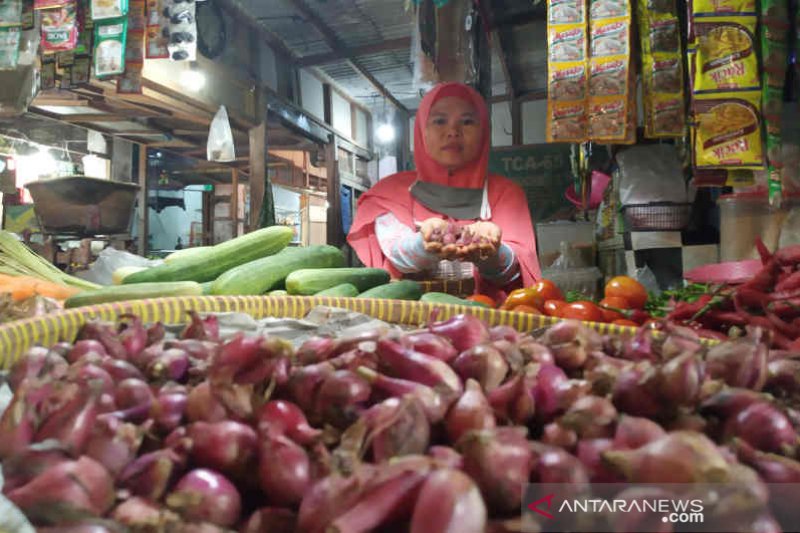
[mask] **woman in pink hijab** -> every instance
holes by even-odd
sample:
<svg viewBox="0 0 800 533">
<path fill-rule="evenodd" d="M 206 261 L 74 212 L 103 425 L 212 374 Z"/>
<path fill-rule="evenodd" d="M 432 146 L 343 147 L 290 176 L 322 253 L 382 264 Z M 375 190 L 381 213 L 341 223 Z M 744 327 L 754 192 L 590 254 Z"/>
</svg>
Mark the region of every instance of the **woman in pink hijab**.
<svg viewBox="0 0 800 533">
<path fill-rule="evenodd" d="M 365 266 L 386 268 L 396 277 L 414 273 L 435 272 L 441 259 L 452 259 L 429 240 L 434 230 L 453 222 L 469 227 L 471 233 L 495 244 L 488 257 L 474 260 L 478 292 L 490 294 L 532 284 L 541 278 L 529 208 L 523 190 L 508 178 L 487 173 L 491 138 L 487 108 L 483 99 L 474 89 L 459 83 L 444 83 L 436 86 L 422 98 L 415 122 L 414 147 L 415 171 L 401 172 L 384 178 L 359 198 L 357 212 L 347 239 Z"/>
</svg>

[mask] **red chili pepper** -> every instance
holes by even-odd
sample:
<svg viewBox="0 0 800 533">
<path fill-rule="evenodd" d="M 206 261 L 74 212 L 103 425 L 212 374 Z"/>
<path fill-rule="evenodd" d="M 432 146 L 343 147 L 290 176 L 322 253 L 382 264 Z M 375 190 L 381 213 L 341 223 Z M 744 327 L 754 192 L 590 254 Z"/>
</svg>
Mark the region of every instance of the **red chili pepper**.
<svg viewBox="0 0 800 533">
<path fill-rule="evenodd" d="M 800 245 L 793 245 L 781 249 L 776 252 L 773 257 L 781 266 L 794 266 L 800 263 Z"/>
<path fill-rule="evenodd" d="M 800 337 L 800 330 L 794 327 L 790 324 L 786 322 L 774 313 L 767 311 L 766 315 L 769 322 L 773 325 L 774 329 L 792 339 Z"/>
<path fill-rule="evenodd" d="M 743 289 L 748 290 L 753 290 L 764 293 L 767 292 L 772 291 L 781 269 L 777 261 L 773 257 L 773 260 L 769 261 L 754 277 L 739 287 L 738 292 Z"/>
<path fill-rule="evenodd" d="M 776 291 L 769 294 L 768 299 L 771 301 L 781 301 L 800 298 L 800 288 L 798 288 L 787 290 L 778 290 L 776 285 Z"/>
<path fill-rule="evenodd" d="M 757 237 L 755 241 L 755 245 L 758 252 L 761 258 L 762 264 L 766 265 L 773 257 L 764 243 L 761 237 Z"/>
<path fill-rule="evenodd" d="M 771 303 L 763 308 L 764 309 L 784 319 L 793 319 L 800 316 L 800 298 L 795 298 Z"/>
<path fill-rule="evenodd" d="M 694 302 L 681 302 L 676 305 L 672 312 L 670 312 L 667 318 L 674 321 L 684 320 L 688 320 L 692 318 L 710 302 L 712 298 L 710 295 L 702 295 Z"/>
<path fill-rule="evenodd" d="M 775 291 L 786 291 L 796 289 L 800 289 L 800 271 L 796 271 L 788 273 L 781 273 L 775 287 Z"/>
<path fill-rule="evenodd" d="M 736 312 L 730 312 L 715 310 L 710 310 L 701 317 L 699 319 L 701 322 L 718 325 L 725 327 L 736 326 L 746 326 L 749 322 L 747 318 L 741 314 Z M 707 318 L 707 322 L 703 321 Z"/>
</svg>

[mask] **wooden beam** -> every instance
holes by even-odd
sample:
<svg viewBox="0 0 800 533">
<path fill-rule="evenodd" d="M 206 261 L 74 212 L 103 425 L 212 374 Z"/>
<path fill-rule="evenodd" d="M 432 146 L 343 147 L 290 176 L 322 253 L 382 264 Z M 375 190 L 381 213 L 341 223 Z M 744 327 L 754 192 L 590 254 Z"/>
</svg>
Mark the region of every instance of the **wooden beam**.
<svg viewBox="0 0 800 533">
<path fill-rule="evenodd" d="M 411 37 L 403 37 L 401 38 L 385 40 L 380 42 L 353 48 L 346 48 L 342 50 L 345 55 L 335 52 L 309 55 L 300 58 L 297 62 L 299 67 L 305 67 L 316 66 L 330 63 L 345 59 L 351 59 L 361 56 L 396 50 L 406 49 L 411 46 Z"/>
<path fill-rule="evenodd" d="M 148 163 L 147 156 L 147 149 L 146 145 L 141 144 L 137 146 L 139 150 L 138 165 L 138 181 L 139 189 L 137 193 L 139 207 L 138 212 L 137 229 L 138 235 L 137 250 L 140 256 L 146 256 L 149 233 L 148 214 L 149 214 L 148 199 L 147 174 Z"/>
<path fill-rule="evenodd" d="M 302 15 L 307 20 L 315 27 L 332 50 L 343 57 L 347 57 L 347 52 L 346 48 L 340 39 L 330 27 L 324 22 L 322 18 L 307 5 L 304 0 L 290 0 L 290 2 Z M 345 60 L 350 66 L 370 83 L 379 93 L 385 97 L 399 110 L 408 113 L 407 108 L 398 100 L 362 65 L 355 58 L 349 58 Z"/>
<path fill-rule="evenodd" d="M 38 96 L 33 101 L 31 105 L 36 106 L 68 107 L 86 107 L 90 105 L 90 101 L 77 98 L 73 99 L 65 98 L 55 98 Z"/>
<path fill-rule="evenodd" d="M 250 202 L 249 225 L 250 230 L 253 231 L 259 228 L 260 215 L 266 184 L 267 176 L 266 172 L 267 146 L 267 137 L 266 135 L 267 127 L 266 121 L 249 131 L 249 157 L 250 179 Z"/>
<path fill-rule="evenodd" d="M 238 196 L 239 174 L 239 170 L 235 168 L 231 168 L 231 186 L 230 209 L 230 215 L 233 224 L 232 233 L 234 238 L 239 236 L 239 227 L 238 208 L 239 200 Z"/>
<path fill-rule="evenodd" d="M 142 111 L 135 114 L 122 112 L 111 114 L 56 114 L 61 121 L 68 122 L 82 123 L 89 122 L 119 122 L 130 121 L 136 118 L 159 116 L 152 113 L 148 113 Z"/>
</svg>

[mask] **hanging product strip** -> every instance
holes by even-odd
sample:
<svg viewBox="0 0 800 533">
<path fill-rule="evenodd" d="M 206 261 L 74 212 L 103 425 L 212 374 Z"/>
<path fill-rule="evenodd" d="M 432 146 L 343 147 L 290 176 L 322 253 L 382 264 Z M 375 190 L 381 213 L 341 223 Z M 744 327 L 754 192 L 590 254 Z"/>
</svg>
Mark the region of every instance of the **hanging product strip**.
<svg viewBox="0 0 800 533">
<path fill-rule="evenodd" d="M 147 24 L 145 0 L 130 0 L 128 16 L 128 31 L 125 58 L 125 72 L 117 78 L 117 85 L 116 89 L 118 94 L 143 94 L 143 79 L 142 75 L 145 52 L 145 32 Z"/>
<path fill-rule="evenodd" d="M 22 0 L 6 0 L 0 2 L 0 70 L 12 70 L 17 67 L 19 56 L 23 19 L 23 5 Z"/>
<path fill-rule="evenodd" d="M 548 104 L 548 117 L 546 131 L 547 142 L 583 142 L 587 138 L 586 119 L 587 87 L 587 7 L 584 0 L 548 0 Z"/>
<path fill-rule="evenodd" d="M 635 111 L 630 70 L 631 44 L 631 7 L 628 0 L 592 0 L 590 10 L 590 93 L 588 105 L 588 140 L 606 144 L 627 144 L 635 141 L 635 121 L 632 116 Z"/>
<path fill-rule="evenodd" d="M 645 138 L 673 138 L 682 137 L 685 132 L 685 111 L 682 44 L 675 0 L 638 0 L 639 35 L 642 54 L 642 66 Z"/>
<path fill-rule="evenodd" d="M 765 164 L 762 128 L 762 100 L 756 29 L 758 23 L 755 0 L 695 0 L 689 3 L 689 59 L 692 96 L 691 113 L 692 158 L 698 184 L 715 182 L 719 170 L 736 177 L 741 173 L 735 171 L 763 169 Z"/>
<path fill-rule="evenodd" d="M 786 0 L 761 0 L 761 22 L 760 29 L 761 55 L 763 63 L 762 86 L 762 108 L 766 134 L 768 181 L 768 198 L 770 205 L 777 206 L 781 204 L 783 197 L 782 191 L 783 187 L 782 128 L 781 120 L 783 105 L 783 91 L 786 81 L 786 74 L 788 63 L 788 42 L 790 35 L 791 24 L 788 7 Z"/>
<path fill-rule="evenodd" d="M 631 13 L 628 0 L 593 0 L 588 8 L 583 0 L 550 0 L 548 7 L 548 107 L 547 142 L 576 142 L 594 141 L 604 143 L 630 143 L 635 141 L 635 107 L 633 98 L 630 56 Z"/>
<path fill-rule="evenodd" d="M 146 34 L 145 57 L 148 59 L 156 59 L 169 58 L 169 18 L 165 15 L 161 0 L 146 0 Z"/>
</svg>

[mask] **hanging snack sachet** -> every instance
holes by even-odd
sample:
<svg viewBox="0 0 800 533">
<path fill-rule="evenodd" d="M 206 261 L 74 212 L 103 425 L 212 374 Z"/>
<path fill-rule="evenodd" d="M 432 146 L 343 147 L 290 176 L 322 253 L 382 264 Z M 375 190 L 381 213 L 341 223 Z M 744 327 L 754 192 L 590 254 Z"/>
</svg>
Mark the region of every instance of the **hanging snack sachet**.
<svg viewBox="0 0 800 533">
<path fill-rule="evenodd" d="M 694 140 L 693 161 L 695 168 L 742 168 L 761 169 L 764 165 L 760 109 L 761 95 L 757 90 L 748 92 L 721 93 L 713 95 L 695 95 L 692 106 L 694 121 Z"/>
<path fill-rule="evenodd" d="M 587 30 L 587 7 L 584 0 L 548 0 L 547 52 L 548 64 L 548 93 L 546 135 L 548 142 L 581 142 L 586 140 L 586 116 L 585 112 L 589 72 L 587 58 L 588 37 Z"/>
<path fill-rule="evenodd" d="M 696 40 L 692 64 L 693 81 L 692 86 L 695 93 L 756 89 L 760 88 L 758 57 L 754 32 L 756 19 L 752 17 L 720 17 L 705 19 L 696 19 L 694 24 Z"/>
<path fill-rule="evenodd" d="M 645 138 L 671 138 L 684 136 L 685 130 L 684 78 L 682 46 L 675 0 L 639 0 L 639 31 L 642 54 L 642 79 Z"/>
<path fill-rule="evenodd" d="M 122 74 L 125 69 L 125 52 L 127 37 L 127 17 L 121 17 L 117 19 L 109 19 L 95 22 L 95 45 L 94 62 L 95 76 L 99 78 Z"/>
<path fill-rule="evenodd" d="M 93 20 L 101 20 L 117 18 L 128 15 L 129 6 L 129 0 L 91 0 L 91 15 Z"/>
<path fill-rule="evenodd" d="M 632 73 L 630 67 L 631 39 L 631 20 L 630 5 L 627 0 L 606 0 L 592 3 L 590 21 L 590 60 L 589 99 L 587 109 L 588 138 L 595 142 L 625 144 L 635 141 L 635 120 L 632 120 L 634 109 L 632 94 Z"/>
</svg>

